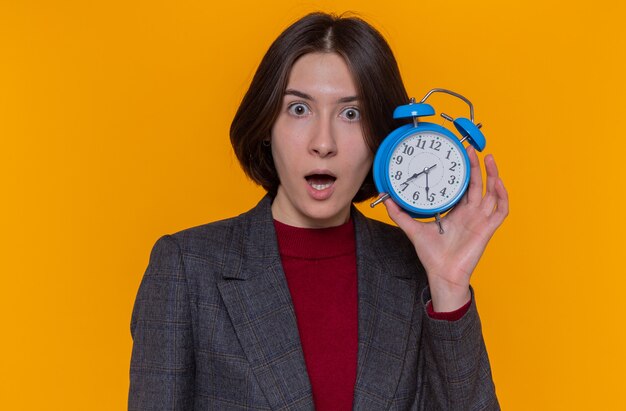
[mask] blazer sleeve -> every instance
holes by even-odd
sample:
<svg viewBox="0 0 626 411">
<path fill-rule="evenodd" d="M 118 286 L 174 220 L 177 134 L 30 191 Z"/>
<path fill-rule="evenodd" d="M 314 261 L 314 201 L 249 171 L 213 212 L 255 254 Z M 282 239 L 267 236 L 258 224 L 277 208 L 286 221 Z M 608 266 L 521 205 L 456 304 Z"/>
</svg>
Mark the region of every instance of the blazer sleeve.
<svg viewBox="0 0 626 411">
<path fill-rule="evenodd" d="M 194 378 L 195 372 L 193 342 L 189 296 L 182 255 L 179 245 L 172 236 L 164 236 L 158 240 L 151 252 L 150 261 L 139 288 L 132 315 L 131 332 L 133 343 L 130 371 L 130 384 L 128 406 L 129 410 L 193 410 Z"/>
<path fill-rule="evenodd" d="M 431 299 L 429 290 L 427 287 L 422 294 L 422 300 L 425 338 L 424 342 L 425 372 L 426 382 L 417 409 L 422 410 L 499 410 L 500 408 L 496 395 L 489 361 L 482 333 L 480 319 L 476 308 L 473 289 L 471 305 L 463 317 L 455 321 L 431 319 L 426 312 L 425 303 Z"/>
</svg>

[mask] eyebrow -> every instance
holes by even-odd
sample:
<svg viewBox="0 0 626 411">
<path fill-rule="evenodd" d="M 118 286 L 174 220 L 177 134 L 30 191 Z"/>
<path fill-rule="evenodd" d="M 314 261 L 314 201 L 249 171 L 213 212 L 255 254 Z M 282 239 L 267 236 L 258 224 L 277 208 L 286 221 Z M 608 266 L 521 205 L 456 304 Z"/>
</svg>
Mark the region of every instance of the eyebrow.
<svg viewBox="0 0 626 411">
<path fill-rule="evenodd" d="M 287 89 L 284 94 L 285 95 L 290 95 L 298 97 L 307 100 L 311 101 L 315 101 L 315 99 L 311 96 L 310 95 L 300 91 L 293 89 Z M 338 103 L 345 103 L 354 102 L 358 100 L 358 96 L 346 96 L 348 97 L 343 97 L 337 100 Z"/>
</svg>

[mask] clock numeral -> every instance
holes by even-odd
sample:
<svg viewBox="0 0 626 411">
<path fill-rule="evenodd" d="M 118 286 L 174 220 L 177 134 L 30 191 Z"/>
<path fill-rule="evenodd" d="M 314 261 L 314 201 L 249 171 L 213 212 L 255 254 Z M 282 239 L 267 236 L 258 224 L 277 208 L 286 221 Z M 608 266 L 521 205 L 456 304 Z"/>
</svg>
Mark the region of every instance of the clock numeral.
<svg viewBox="0 0 626 411">
<path fill-rule="evenodd" d="M 412 198 L 416 201 L 419 200 L 420 194 L 419 196 L 419 191 L 415 191 L 413 194 Z"/>
<path fill-rule="evenodd" d="M 397 171 L 395 175 L 394 174 L 394 178 L 397 180 L 400 180 L 402 177 L 402 171 Z"/>
<path fill-rule="evenodd" d="M 441 191 L 440 189 L 440 192 L 441 196 L 445 196 L 446 190 L 445 186 Z"/>
<path fill-rule="evenodd" d="M 449 180 L 448 181 L 449 184 L 454 184 L 456 176 L 455 178 L 455 175 L 451 175 Z"/>
<path fill-rule="evenodd" d="M 434 150 L 436 151 L 440 151 L 441 143 L 440 141 L 432 140 L 429 148 Z"/>
<path fill-rule="evenodd" d="M 417 140 L 416 147 L 422 149 L 422 150 L 425 149 L 426 141 L 427 140 L 422 140 L 421 138 Z"/>
<path fill-rule="evenodd" d="M 433 202 L 434 202 L 435 198 L 435 193 L 430 193 L 427 197 L 428 201 Z"/>
<path fill-rule="evenodd" d="M 403 159 L 404 158 L 400 155 L 398 155 L 397 157 L 396 155 L 395 161 L 397 165 L 400 165 L 402 163 Z"/>
<path fill-rule="evenodd" d="M 452 164 L 452 166 L 448 169 L 451 171 L 455 171 L 455 168 L 458 164 L 457 163 L 453 161 Z"/>
<path fill-rule="evenodd" d="M 403 149 L 403 154 L 406 154 L 410 156 L 413 155 L 414 151 L 414 148 L 411 146 L 405 145 Z"/>
<path fill-rule="evenodd" d="M 447 153 L 446 159 L 449 159 L 450 155 L 452 150 L 448 150 Z"/>
<path fill-rule="evenodd" d="M 409 184 L 408 182 L 405 182 L 400 185 L 403 187 L 401 191 L 402 192 L 406 190 L 408 188 Z"/>
</svg>

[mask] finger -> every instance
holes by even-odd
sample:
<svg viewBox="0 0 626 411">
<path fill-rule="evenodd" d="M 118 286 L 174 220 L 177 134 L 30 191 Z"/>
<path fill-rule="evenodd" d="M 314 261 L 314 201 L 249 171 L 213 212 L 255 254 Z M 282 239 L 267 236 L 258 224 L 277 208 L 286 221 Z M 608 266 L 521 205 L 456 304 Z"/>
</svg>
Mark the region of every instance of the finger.
<svg viewBox="0 0 626 411">
<path fill-rule="evenodd" d="M 493 192 L 494 190 L 495 184 L 499 174 L 497 165 L 493 156 L 494 155 L 488 154 L 490 155 L 485 156 L 484 161 L 487 179 L 486 186 L 486 192 Z"/>
<path fill-rule="evenodd" d="M 483 198 L 481 204 L 480 208 L 483 214 L 488 217 L 493 213 L 497 205 L 498 198 L 495 192 L 487 192 Z"/>
<path fill-rule="evenodd" d="M 488 216 L 492 214 L 496 205 L 498 199 L 497 194 L 495 191 L 495 186 L 498 179 L 498 170 L 496 165 L 495 160 L 491 154 L 490 154 L 485 157 L 484 161 L 487 177 L 486 186 L 486 190 L 485 195 L 482 200 L 481 207 L 484 214 Z"/>
<path fill-rule="evenodd" d="M 390 198 L 383 201 L 389 216 L 405 233 L 409 238 L 411 238 L 418 233 L 421 226 L 420 224 L 404 211 Z"/>
<path fill-rule="evenodd" d="M 477 204 L 481 201 L 483 188 L 482 183 L 482 175 L 479 162 L 478 157 L 474 148 L 470 146 L 467 150 L 468 155 L 470 162 L 470 178 L 468 190 L 467 195 L 468 203 L 473 204 Z"/>
<path fill-rule="evenodd" d="M 490 219 L 492 225 L 494 230 L 501 225 L 509 213 L 509 200 L 508 193 L 506 189 L 502 180 L 498 178 L 495 184 L 495 191 L 497 199 L 496 209 Z"/>
</svg>

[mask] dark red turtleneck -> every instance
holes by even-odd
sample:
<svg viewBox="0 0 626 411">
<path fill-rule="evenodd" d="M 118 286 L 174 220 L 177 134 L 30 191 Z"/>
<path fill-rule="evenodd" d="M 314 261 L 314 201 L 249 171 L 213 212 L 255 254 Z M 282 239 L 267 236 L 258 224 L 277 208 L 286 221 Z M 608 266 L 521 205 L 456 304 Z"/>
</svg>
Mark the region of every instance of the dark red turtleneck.
<svg viewBox="0 0 626 411">
<path fill-rule="evenodd" d="M 320 229 L 297 228 L 275 221 L 281 259 L 295 310 L 301 342 L 317 411 L 330 410 L 351 410 L 356 374 L 358 341 L 356 252 L 354 228 L 351 220 L 346 224 L 336 227 Z"/>
<path fill-rule="evenodd" d="M 293 302 L 303 351 L 317 411 L 332 410 L 351 410 L 356 376 L 358 341 L 356 245 L 354 227 L 352 220 L 340 226 L 320 229 L 299 228 L 286 225 L 275 220 L 280 255 Z M 462 317 L 472 302 L 452 313 L 435 313 L 429 303 L 428 314 L 433 318 L 453 321 Z"/>
</svg>

